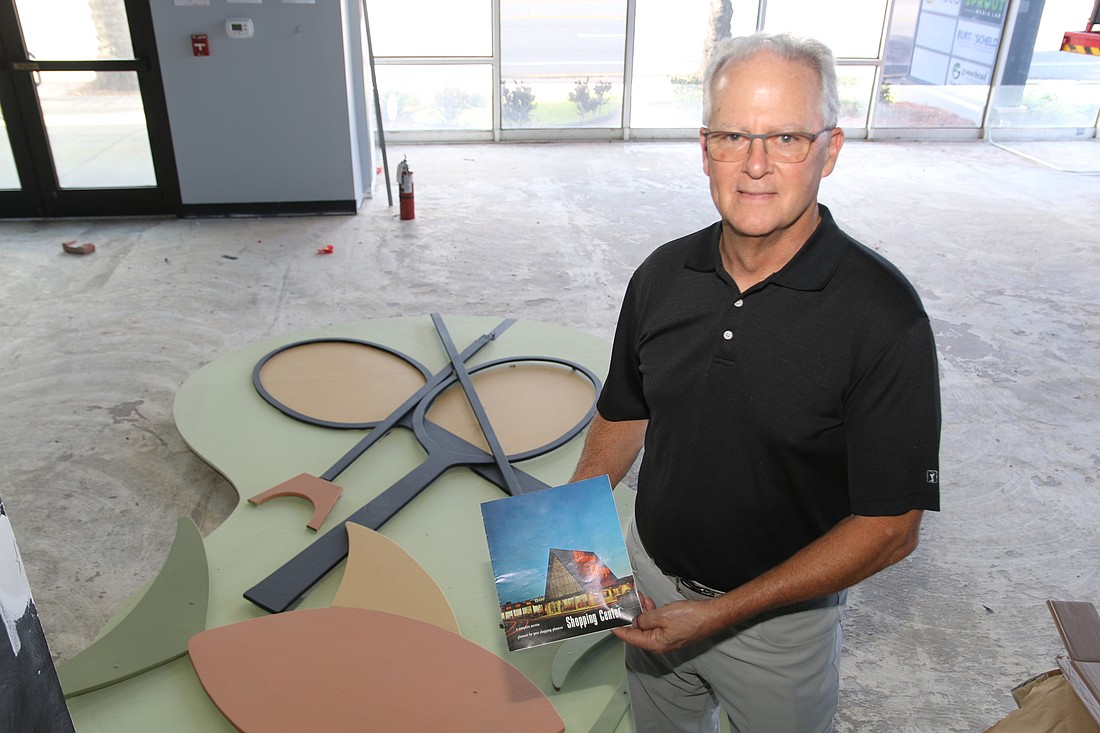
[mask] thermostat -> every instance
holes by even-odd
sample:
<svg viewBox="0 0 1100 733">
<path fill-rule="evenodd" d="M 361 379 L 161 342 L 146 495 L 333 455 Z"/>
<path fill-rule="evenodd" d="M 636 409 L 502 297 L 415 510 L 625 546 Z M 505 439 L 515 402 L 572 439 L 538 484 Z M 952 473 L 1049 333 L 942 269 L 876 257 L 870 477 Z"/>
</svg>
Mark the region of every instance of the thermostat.
<svg viewBox="0 0 1100 733">
<path fill-rule="evenodd" d="M 225 26 L 227 35 L 232 38 L 248 38 L 252 37 L 254 32 L 253 21 L 249 18 L 230 18 L 225 21 Z"/>
</svg>

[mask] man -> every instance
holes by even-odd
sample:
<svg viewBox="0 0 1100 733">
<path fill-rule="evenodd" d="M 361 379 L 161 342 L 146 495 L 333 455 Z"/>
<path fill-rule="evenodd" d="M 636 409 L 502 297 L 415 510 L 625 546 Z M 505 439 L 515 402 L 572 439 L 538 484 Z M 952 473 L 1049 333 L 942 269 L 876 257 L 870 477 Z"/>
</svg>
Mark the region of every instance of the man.
<svg viewBox="0 0 1100 733">
<path fill-rule="evenodd" d="M 717 731 L 720 710 L 741 733 L 806 733 L 832 730 L 839 682 L 840 616 L 847 588 L 909 555 L 917 546 L 922 510 L 938 510 L 939 389 L 935 350 L 928 319 L 913 288 L 893 266 L 840 231 L 817 197 L 821 177 L 831 174 L 842 146 L 833 54 L 815 41 L 760 34 L 729 41 L 712 62 L 704 80 L 703 166 L 721 222 L 659 248 L 637 269 L 628 286 L 615 336 L 610 371 L 574 479 L 607 473 L 616 485 L 644 446 L 635 513 L 627 538 L 644 609 L 631 626 L 614 630 L 627 645 L 628 679 L 636 731 Z"/>
</svg>

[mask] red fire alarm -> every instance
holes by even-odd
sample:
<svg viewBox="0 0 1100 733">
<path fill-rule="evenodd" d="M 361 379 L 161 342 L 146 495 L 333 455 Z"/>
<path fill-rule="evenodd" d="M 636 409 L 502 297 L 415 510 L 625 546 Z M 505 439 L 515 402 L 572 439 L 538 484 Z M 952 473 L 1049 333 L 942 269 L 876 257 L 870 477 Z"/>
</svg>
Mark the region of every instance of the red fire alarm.
<svg viewBox="0 0 1100 733">
<path fill-rule="evenodd" d="M 193 52 L 193 56 L 209 56 L 210 54 L 208 39 L 207 34 L 191 34 L 191 43 Z"/>
</svg>

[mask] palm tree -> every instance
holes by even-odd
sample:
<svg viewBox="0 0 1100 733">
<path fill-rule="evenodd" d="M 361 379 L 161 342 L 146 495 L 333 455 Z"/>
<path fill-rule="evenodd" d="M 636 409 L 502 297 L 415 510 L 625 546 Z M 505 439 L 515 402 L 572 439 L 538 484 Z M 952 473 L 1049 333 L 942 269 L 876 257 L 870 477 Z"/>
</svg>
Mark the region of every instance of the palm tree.
<svg viewBox="0 0 1100 733">
<path fill-rule="evenodd" d="M 710 0 L 710 9 L 706 37 L 705 37 L 700 74 L 700 78 L 717 46 L 725 39 L 731 37 L 731 26 L 733 15 L 733 7 L 732 0 Z"/>
<path fill-rule="evenodd" d="M 126 59 L 132 57 L 132 48 L 128 18 L 120 0 L 87 0 L 90 13 L 97 33 L 100 57 L 104 59 Z M 97 91 L 136 91 L 137 87 L 135 75 L 131 72 L 112 73 L 108 72 L 98 72 L 93 82 L 88 85 L 85 89 Z"/>
</svg>

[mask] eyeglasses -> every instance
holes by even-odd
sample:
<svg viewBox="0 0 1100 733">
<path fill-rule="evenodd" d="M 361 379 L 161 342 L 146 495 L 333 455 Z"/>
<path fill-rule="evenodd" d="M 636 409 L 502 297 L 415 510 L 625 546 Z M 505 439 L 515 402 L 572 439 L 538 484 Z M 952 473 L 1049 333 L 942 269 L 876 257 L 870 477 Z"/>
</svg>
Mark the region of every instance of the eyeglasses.
<svg viewBox="0 0 1100 733">
<path fill-rule="evenodd" d="M 785 132 L 758 134 L 732 131 L 708 131 L 704 133 L 707 154 L 714 162 L 741 162 L 748 156 L 752 141 L 758 139 L 762 141 L 766 155 L 774 162 L 791 163 L 799 163 L 806 159 L 813 143 L 818 137 L 835 128 L 825 128 L 814 133 L 804 132 Z"/>
</svg>

